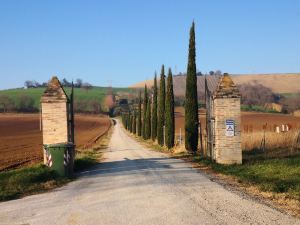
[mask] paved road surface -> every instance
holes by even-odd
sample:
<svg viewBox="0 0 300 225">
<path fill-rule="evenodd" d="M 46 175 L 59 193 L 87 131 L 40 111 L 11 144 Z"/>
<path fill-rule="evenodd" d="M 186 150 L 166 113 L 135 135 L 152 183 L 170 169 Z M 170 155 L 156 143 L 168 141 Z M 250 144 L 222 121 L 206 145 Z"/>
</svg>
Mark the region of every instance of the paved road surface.
<svg viewBox="0 0 300 225">
<path fill-rule="evenodd" d="M 47 193 L 31 196 L 18 200 L 0 203 L 0 224 L 28 224 L 33 225 L 78 224 L 87 225 L 91 224 L 100 225 L 120 224 L 129 225 L 149 225 L 168 224 L 173 225 L 182 224 L 186 225 L 193 224 L 229 224 L 233 225 L 250 224 L 290 224 L 294 225 L 300 224 L 300 220 L 295 219 L 265 205 L 253 201 L 241 194 L 234 193 L 225 189 L 220 185 L 210 180 L 182 160 L 172 159 L 163 154 L 147 150 L 142 147 L 125 133 L 117 123 L 112 136 L 110 147 L 105 155 L 105 161 L 91 171 L 82 174 L 81 178 L 63 187 Z"/>
</svg>

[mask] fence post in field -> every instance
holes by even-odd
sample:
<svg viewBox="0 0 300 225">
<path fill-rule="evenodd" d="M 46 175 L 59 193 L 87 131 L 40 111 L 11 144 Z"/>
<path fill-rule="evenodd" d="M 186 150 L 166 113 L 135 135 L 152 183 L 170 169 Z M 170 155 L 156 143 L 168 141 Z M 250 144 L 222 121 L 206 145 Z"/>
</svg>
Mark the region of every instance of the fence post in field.
<svg viewBox="0 0 300 225">
<path fill-rule="evenodd" d="M 218 86 L 213 95 L 213 103 L 214 125 L 214 141 L 215 145 L 213 149 L 213 158 L 217 163 L 226 164 L 242 164 L 241 132 L 241 119 L 240 98 L 240 94 L 238 89 L 228 74 L 224 74 L 220 79 Z"/>
</svg>

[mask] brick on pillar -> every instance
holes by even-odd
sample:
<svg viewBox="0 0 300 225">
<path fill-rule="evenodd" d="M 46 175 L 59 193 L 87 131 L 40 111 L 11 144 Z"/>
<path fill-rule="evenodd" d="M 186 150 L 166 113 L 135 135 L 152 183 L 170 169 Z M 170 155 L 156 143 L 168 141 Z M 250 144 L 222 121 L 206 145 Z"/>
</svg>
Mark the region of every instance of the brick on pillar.
<svg viewBox="0 0 300 225">
<path fill-rule="evenodd" d="M 215 139 L 214 158 L 217 163 L 224 164 L 242 164 L 241 134 L 241 119 L 240 98 L 240 94 L 238 89 L 228 74 L 224 74 L 220 79 L 219 83 L 215 92 L 214 93 L 213 98 L 214 116 L 215 120 L 214 129 Z"/>
<path fill-rule="evenodd" d="M 54 76 L 49 83 L 44 93 L 41 98 L 42 123 L 43 139 L 43 144 L 47 144 L 68 143 L 68 134 L 69 130 L 68 125 L 68 104 L 69 100 L 61 84 L 56 76 Z M 44 163 L 46 163 L 46 156 L 44 150 Z"/>
</svg>

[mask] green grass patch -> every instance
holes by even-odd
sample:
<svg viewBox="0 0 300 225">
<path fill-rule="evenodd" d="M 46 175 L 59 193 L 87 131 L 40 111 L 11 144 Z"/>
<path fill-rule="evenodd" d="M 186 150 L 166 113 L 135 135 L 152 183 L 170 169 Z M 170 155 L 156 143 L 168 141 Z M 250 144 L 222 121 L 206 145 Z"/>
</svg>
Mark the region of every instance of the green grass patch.
<svg viewBox="0 0 300 225">
<path fill-rule="evenodd" d="M 268 191 L 278 193 L 285 193 L 289 197 L 295 199 L 300 200 L 300 156 L 296 156 L 292 157 L 276 159 L 260 160 L 245 163 L 242 165 L 222 165 L 214 163 L 207 159 L 201 159 L 198 157 L 196 157 L 196 161 L 203 165 L 210 166 L 213 170 L 226 175 L 231 175 L 238 178 L 239 182 L 253 184 L 259 187 L 263 191 Z"/>
<path fill-rule="evenodd" d="M 99 162 L 99 154 L 101 154 L 94 149 L 91 150 L 86 150 L 82 152 L 76 154 L 76 157 L 74 163 L 74 172 L 77 172 L 85 170 L 95 165 Z"/>
<path fill-rule="evenodd" d="M 25 168 L 8 171 L 0 172 L 0 201 L 15 199 L 27 195 L 37 193 L 57 187 L 62 185 L 69 181 L 68 179 L 60 177 L 56 172 L 45 166 L 41 164 L 36 165 Z"/>
<path fill-rule="evenodd" d="M 72 180 L 60 176 L 54 171 L 48 167 L 42 164 L 37 164 L 35 165 L 24 168 L 7 171 L 0 172 L 0 201 L 3 201 L 15 199 L 28 195 L 34 194 L 46 191 L 63 185 Z M 82 171 L 92 166 L 97 164 L 102 153 L 98 152 L 98 147 L 89 150 L 85 150 L 77 154 L 74 163 L 74 172 Z"/>
</svg>

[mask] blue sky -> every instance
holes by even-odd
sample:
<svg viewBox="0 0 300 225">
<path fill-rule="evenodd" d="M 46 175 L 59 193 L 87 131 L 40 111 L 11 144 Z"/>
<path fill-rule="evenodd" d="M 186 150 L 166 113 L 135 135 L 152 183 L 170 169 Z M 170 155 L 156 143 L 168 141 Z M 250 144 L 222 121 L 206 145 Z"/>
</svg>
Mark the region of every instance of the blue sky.
<svg viewBox="0 0 300 225">
<path fill-rule="evenodd" d="M 262 73 L 285 72 L 300 72 L 300 1 L 296 0 L 183 0 L 120 1 L 112 0 L 108 1 L 76 0 L 65 1 L 61 0 L 0 0 L 0 89 L 22 87 L 25 80 L 47 81 L 54 73 L 61 78 L 65 77 L 70 80 L 80 78 L 95 85 L 106 86 L 111 82 L 113 86 L 126 86 L 145 79 L 152 79 L 155 70 L 159 71 L 162 63 L 172 68 L 174 72 L 186 72 L 189 27 L 194 19 L 196 25 L 197 69 L 206 72 L 219 69 L 224 72 L 235 73 Z"/>
</svg>

